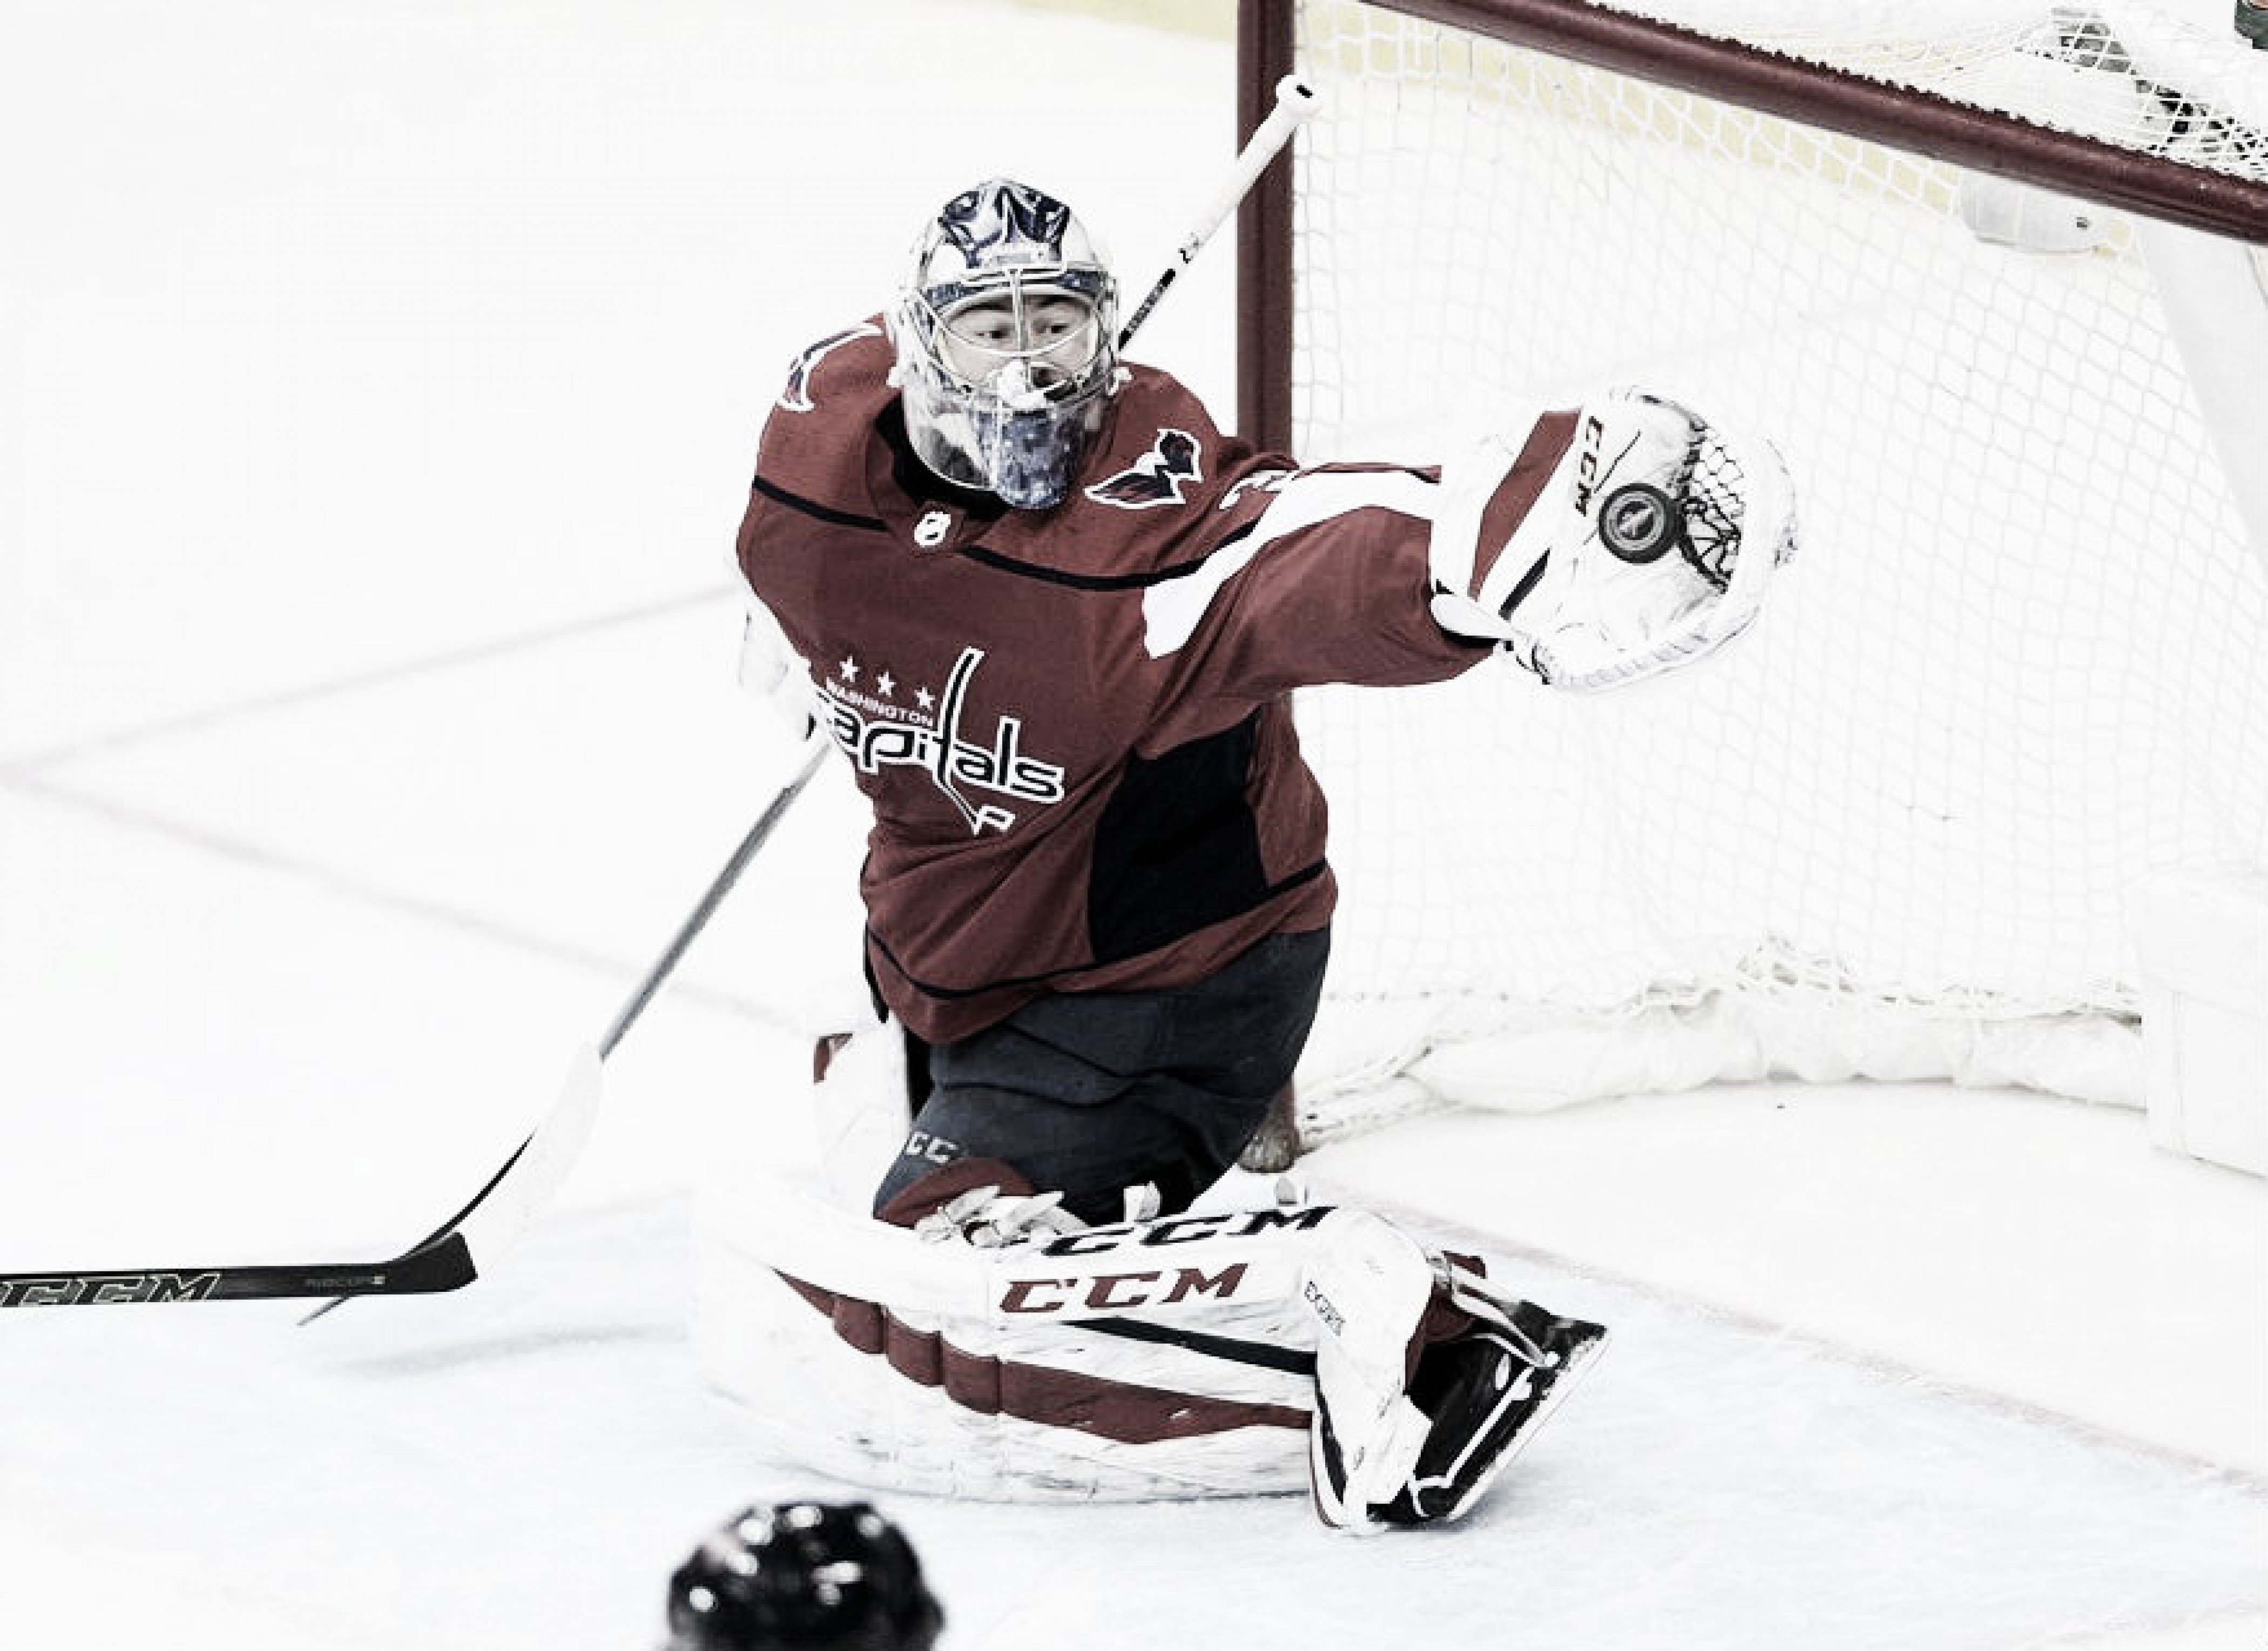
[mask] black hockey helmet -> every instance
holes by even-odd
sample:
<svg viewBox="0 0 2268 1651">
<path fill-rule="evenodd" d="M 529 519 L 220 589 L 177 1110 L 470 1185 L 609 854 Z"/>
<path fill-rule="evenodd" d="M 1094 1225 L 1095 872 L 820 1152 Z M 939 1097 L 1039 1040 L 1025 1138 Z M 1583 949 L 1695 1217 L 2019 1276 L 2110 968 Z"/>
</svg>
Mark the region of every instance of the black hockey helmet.
<svg viewBox="0 0 2268 1651">
<path fill-rule="evenodd" d="M 943 1623 L 942 1610 L 924 1583 L 917 1559 L 902 1531 L 865 1502 L 834 1504 L 803 1501 L 747 1507 L 706 1538 L 671 1578 L 667 1607 L 670 1636 L 665 1651 L 931 1651 Z"/>
</svg>

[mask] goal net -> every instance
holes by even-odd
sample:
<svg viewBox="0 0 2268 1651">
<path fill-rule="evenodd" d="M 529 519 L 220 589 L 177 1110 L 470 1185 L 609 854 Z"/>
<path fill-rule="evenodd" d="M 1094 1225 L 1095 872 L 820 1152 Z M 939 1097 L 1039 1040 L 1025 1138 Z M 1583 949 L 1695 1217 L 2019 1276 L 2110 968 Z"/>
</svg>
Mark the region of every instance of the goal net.
<svg viewBox="0 0 2268 1651">
<path fill-rule="evenodd" d="M 1302 457 L 1432 461 L 1515 402 L 1635 383 L 1778 445 L 1798 486 L 1798 548 L 1750 633 L 1700 667 L 1617 695 L 1557 695 L 1502 664 L 1434 689 L 1308 694 L 1302 735 L 1333 799 L 1334 856 L 1345 892 L 1327 1003 L 1300 1083 L 1310 1142 L 1445 1100 L 1520 1107 L 1738 1078 L 1944 1077 L 2139 1103 L 2138 984 L 2125 905 L 2150 869 L 2268 864 L 2268 55 L 2138 9 L 1952 3 L 1877 9 L 1750 0 L 1681 4 L 1676 27 L 1572 1 L 1247 4 L 1241 45 L 1248 112 L 1288 70 L 1322 91 L 1287 184 L 1245 219 L 1241 414 L 1247 431 Z"/>
</svg>

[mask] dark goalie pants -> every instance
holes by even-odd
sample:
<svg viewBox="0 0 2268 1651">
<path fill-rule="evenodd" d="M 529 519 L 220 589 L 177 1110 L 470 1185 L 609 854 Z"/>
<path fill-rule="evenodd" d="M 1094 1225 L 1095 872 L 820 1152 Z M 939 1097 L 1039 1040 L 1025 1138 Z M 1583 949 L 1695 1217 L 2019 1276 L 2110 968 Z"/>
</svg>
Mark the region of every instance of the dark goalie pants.
<svg viewBox="0 0 2268 1651">
<path fill-rule="evenodd" d="M 925 1095 L 903 1148 L 875 1192 L 878 1214 L 933 1170 L 962 1158 L 995 1158 L 1017 1168 L 1037 1189 L 1064 1193 L 1064 1208 L 1091 1224 L 1120 1220 L 1125 1187 L 1154 1183 L 1167 1213 L 1181 1209 L 1222 1175 L 1265 1118 L 1271 1100 L 1288 1085 L 1314 1021 L 1328 958 L 1328 930 L 1268 937 L 1203 983 L 1166 991 L 1057 995 L 1036 999 L 991 1028 L 956 1043 L 909 1050 L 913 1092 Z"/>
</svg>

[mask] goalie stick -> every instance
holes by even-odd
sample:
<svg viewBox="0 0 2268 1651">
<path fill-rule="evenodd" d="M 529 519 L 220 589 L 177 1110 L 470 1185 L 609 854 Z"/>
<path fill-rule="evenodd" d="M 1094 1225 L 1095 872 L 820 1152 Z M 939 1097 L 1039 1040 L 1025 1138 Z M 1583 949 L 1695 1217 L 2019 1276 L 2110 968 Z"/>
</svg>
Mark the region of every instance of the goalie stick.
<svg viewBox="0 0 2268 1651">
<path fill-rule="evenodd" d="M 565 1180 L 593 1126 L 601 1094 L 600 1065 L 635 1023 L 765 841 L 818 770 L 830 741 L 814 733 L 794 774 L 764 809 L 597 1043 L 578 1050 L 562 1092 L 548 1113 L 467 1204 L 421 1242 L 393 1258 L 379 1261 L 34 1271 L 0 1273 L 0 1308 L 94 1305 L 330 1297 L 301 1322 L 311 1320 L 353 1296 L 434 1294 L 462 1288 L 520 1235 Z"/>
<path fill-rule="evenodd" d="M 1277 84 L 1275 106 L 1241 150 L 1231 173 L 1176 249 L 1172 259 L 1121 329 L 1116 344 L 1122 352 L 1184 269 L 1189 267 L 1296 131 L 1319 108 L 1316 92 L 1292 75 Z"/>
</svg>

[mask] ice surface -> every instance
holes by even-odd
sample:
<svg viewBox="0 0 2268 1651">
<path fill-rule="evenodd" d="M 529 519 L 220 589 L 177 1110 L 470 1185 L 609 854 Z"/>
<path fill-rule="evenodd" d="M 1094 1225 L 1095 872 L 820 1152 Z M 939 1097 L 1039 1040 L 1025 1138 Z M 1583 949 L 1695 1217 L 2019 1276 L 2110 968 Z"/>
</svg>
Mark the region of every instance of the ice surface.
<svg viewBox="0 0 2268 1651">
<path fill-rule="evenodd" d="M 878 305 L 918 213 L 976 172 L 1022 169 L 1076 201 L 1137 270 L 1163 260 L 1230 152 L 1225 42 L 988 4 L 410 0 L 376 9 L 252 0 L 7 0 L 0 26 L 0 1271 L 379 1257 L 456 1209 L 520 1139 L 779 780 L 788 744 L 731 685 L 737 621 L 728 553 L 757 427 L 783 365 L 805 339 Z M 2268 1605 L 2268 1188 L 2150 1152 L 2138 1117 L 2020 1097 L 1754 1089 L 1516 1117 L 1428 1118 L 1317 1156 L 1325 1187 L 1430 1214 L 1501 1249 L 1539 1298 L 1615 1323 L 1609 1358 L 1468 1526 L 1366 1543 L 1328 1538 L 1298 1500 L 1086 1509 L 895 1503 L 948 1606 L 947 1646 L 2115 1647 L 2130 1651 L 2258 1647 Z M 459 1296 L 356 1303 L 302 1330 L 290 1305 L 0 1315 L 0 1646 L 618 1649 L 653 1643 L 666 1573 L 708 1526 L 753 1498 L 836 1489 L 736 1441 L 691 1362 L 684 1321 L 688 1193 L 716 1122 L 799 1080 L 796 1026 L 853 978 L 855 815 L 836 776 L 806 799 L 615 1060 L 597 1135 L 554 1209 L 490 1277 Z M 1226 411 L 1231 301 L 1226 244 L 1181 281 L 1145 343 Z"/>
</svg>

